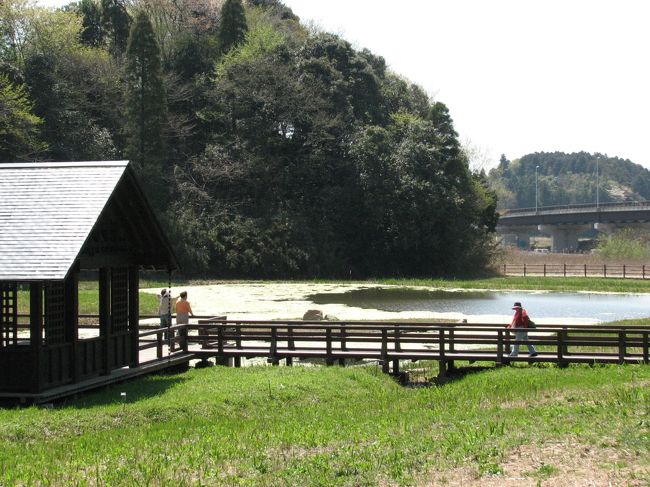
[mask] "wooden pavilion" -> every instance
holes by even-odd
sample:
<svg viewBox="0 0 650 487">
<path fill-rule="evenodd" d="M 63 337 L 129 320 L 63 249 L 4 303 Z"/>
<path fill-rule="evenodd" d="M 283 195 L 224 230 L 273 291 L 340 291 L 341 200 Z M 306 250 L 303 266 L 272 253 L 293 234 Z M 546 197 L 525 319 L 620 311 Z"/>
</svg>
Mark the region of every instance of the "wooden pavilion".
<svg viewBox="0 0 650 487">
<path fill-rule="evenodd" d="M 139 368 L 139 269 L 170 270 L 177 268 L 176 258 L 126 160 L 94 162 L 0 164 L 0 397 L 25 397 L 68 384 L 75 384 L 109 375 L 118 368 Z M 85 337 L 79 334 L 78 288 L 80 272 L 90 271 L 99 280 L 99 330 L 97 336 Z M 29 308 L 28 323 L 19 313 L 19 300 L 23 309 Z"/>
</svg>

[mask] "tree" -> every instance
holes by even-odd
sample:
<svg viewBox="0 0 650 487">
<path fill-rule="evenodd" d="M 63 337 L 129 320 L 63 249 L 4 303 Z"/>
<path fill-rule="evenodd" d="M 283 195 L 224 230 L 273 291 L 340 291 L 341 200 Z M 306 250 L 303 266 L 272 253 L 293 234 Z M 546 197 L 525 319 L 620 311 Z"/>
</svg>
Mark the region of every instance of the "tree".
<svg viewBox="0 0 650 487">
<path fill-rule="evenodd" d="M 234 47 L 244 42 L 248 29 L 245 12 L 241 0 L 226 0 L 223 6 L 221 23 L 218 34 L 218 38 L 221 51 L 225 53 L 229 51 Z"/>
<path fill-rule="evenodd" d="M 102 23 L 106 32 L 108 32 L 110 37 L 110 49 L 114 56 L 122 55 L 127 47 L 131 23 L 131 18 L 127 11 L 124 0 L 101 0 L 102 18 Z"/>
<path fill-rule="evenodd" d="M 148 187 L 155 202 L 162 204 L 166 192 L 163 188 L 162 165 L 164 159 L 163 132 L 166 116 L 166 110 L 160 54 L 148 16 L 142 10 L 136 18 L 131 30 L 126 55 L 126 65 L 127 103 L 126 109 L 127 153 L 142 175 L 146 187 Z"/>
<path fill-rule="evenodd" d="M 100 5 L 94 0 L 81 0 L 79 7 L 79 11 L 83 18 L 82 23 L 82 30 L 80 34 L 80 39 L 83 44 L 94 47 L 99 47 L 103 45 L 105 33 L 102 23 L 102 10 Z"/>
<path fill-rule="evenodd" d="M 39 130 L 42 120 L 32 113 L 32 104 L 23 85 L 13 85 L 5 75 L 0 74 L 0 162 L 5 162 L 17 160 L 32 160 L 37 154 L 45 149 L 45 144 L 41 141 Z"/>
</svg>

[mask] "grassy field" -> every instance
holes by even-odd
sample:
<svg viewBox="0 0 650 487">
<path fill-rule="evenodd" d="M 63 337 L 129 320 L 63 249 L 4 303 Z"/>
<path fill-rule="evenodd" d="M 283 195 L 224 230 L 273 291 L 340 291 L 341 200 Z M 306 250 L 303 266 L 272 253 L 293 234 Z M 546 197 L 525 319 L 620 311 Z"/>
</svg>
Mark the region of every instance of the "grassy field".
<svg viewBox="0 0 650 487">
<path fill-rule="evenodd" d="M 238 369 L 217 367 L 173 375 L 150 376 L 52 409 L 38 408 L 0 410 L 0 485 L 301 485 L 543 485 L 615 485 L 650 485 L 650 366 L 593 367 L 579 366 L 566 368 L 519 366 L 476 372 L 441 386 L 410 388 L 400 386 L 372 366 L 359 367 L 257 367 Z M 126 392 L 126 401 L 121 400 L 120 392 Z"/>
<path fill-rule="evenodd" d="M 590 278 L 574 277 L 492 277 L 494 278 L 474 279 L 380 279 L 373 282 L 396 285 L 415 286 L 428 286 L 442 288 L 475 289 L 511 290 L 539 290 L 562 291 L 609 292 L 632 293 L 650 293 L 650 281 L 646 281 L 631 279 Z"/>
<path fill-rule="evenodd" d="M 48 408 L 0 409 L 0 485 L 297 485 L 301 486 L 360 485 L 474 485 L 478 486 L 577 485 L 650 486 L 650 366 L 572 366 L 562 370 L 551 365 L 519 365 L 473 372 L 446 383 L 427 387 L 403 387 L 379 371 L 377 365 L 350 367 L 269 367 L 192 369 L 184 374 L 151 376 Z M 648 292 L 645 282 L 602 279 L 520 278 L 457 281 L 419 280 L 380 280 L 385 284 L 420 285 L 450 288 L 535 289 Z M 83 282 L 80 290 L 81 312 L 96 307 L 96 284 Z M 141 293 L 141 313 L 155 312 L 158 300 L 152 295 Z M 419 378 L 426 381 L 437 374 L 436 365 L 426 365 Z M 144 281 L 141 287 L 166 288 L 164 282 Z M 185 280 L 183 286 L 199 284 Z"/>
</svg>

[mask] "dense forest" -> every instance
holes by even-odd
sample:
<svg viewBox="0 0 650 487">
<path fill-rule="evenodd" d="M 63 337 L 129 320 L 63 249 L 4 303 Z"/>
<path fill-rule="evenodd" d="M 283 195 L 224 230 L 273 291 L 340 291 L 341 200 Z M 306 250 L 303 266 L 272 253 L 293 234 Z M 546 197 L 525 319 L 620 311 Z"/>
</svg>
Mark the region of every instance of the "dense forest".
<svg viewBox="0 0 650 487">
<path fill-rule="evenodd" d="M 598 199 L 600 203 L 623 201 L 636 201 L 650 199 L 650 170 L 630 161 L 600 154 L 591 154 L 583 152 L 569 154 L 558 152 L 548 153 L 542 152 L 526 155 L 511 162 L 502 155 L 499 165 L 488 173 L 489 185 L 498 196 L 499 208 L 529 208 L 535 206 L 535 179 L 537 175 L 538 206 L 547 206 L 596 203 L 596 191 L 598 178 Z"/>
<path fill-rule="evenodd" d="M 291 10 L 277 0 L 86 0 L 55 10 L 37 8 L 25 0 L 0 1 L 0 162 L 24 161 L 130 159 L 188 273 L 228 277 L 289 277 L 395 275 L 437 275 L 473 272 L 484 267 L 489 256 L 496 219 L 496 199 L 483 174 L 472 174 L 445 104 L 431 99 L 421 88 L 389 70 L 384 59 L 366 50 L 357 50 L 340 37 L 303 26 Z"/>
</svg>

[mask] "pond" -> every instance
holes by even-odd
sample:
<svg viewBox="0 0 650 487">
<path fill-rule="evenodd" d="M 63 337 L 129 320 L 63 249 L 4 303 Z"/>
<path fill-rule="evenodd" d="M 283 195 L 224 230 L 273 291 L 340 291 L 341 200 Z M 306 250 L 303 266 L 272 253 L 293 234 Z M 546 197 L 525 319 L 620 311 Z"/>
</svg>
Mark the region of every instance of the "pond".
<svg viewBox="0 0 650 487">
<path fill-rule="evenodd" d="M 608 321 L 635 318 L 650 317 L 650 295 L 642 294 L 614 294 L 516 291 L 452 291 L 403 288 L 392 288 L 374 287 L 335 293 L 320 293 L 307 296 L 312 302 L 319 305 L 338 304 L 366 309 L 375 309 L 390 312 L 411 312 L 458 313 L 468 316 L 493 315 L 507 315 L 512 313 L 511 309 L 514 301 L 520 301 L 534 319 L 568 318 L 593 321 Z"/>
</svg>

